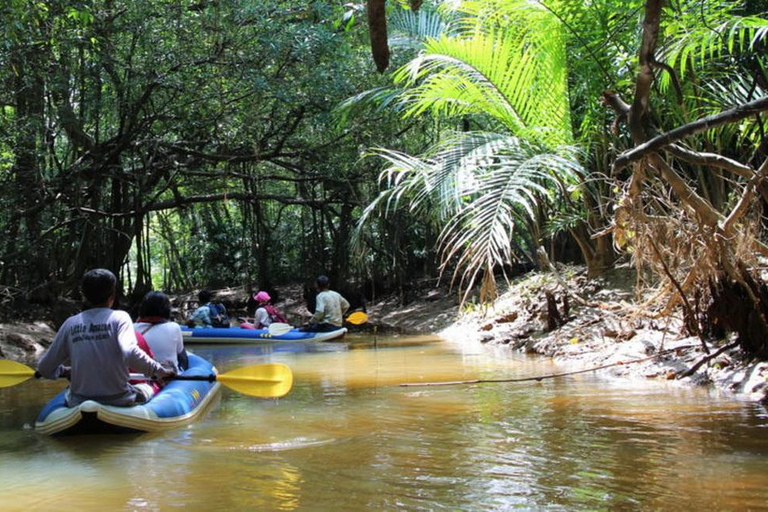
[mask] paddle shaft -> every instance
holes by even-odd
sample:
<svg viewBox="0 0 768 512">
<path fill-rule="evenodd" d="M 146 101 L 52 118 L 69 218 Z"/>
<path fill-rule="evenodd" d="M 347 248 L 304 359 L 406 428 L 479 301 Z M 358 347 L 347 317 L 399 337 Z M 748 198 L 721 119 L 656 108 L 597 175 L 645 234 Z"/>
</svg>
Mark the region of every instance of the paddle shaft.
<svg viewBox="0 0 768 512">
<path fill-rule="evenodd" d="M 217 375 L 213 374 L 203 375 L 198 376 L 192 375 L 178 375 L 170 378 L 167 380 L 174 380 L 197 381 L 202 381 L 213 382 L 217 380 Z"/>
<path fill-rule="evenodd" d="M 222 375 L 210 374 L 208 375 L 177 375 L 163 379 L 167 381 L 177 380 L 186 381 L 195 381 L 214 382 L 218 380 L 226 381 L 229 377 L 225 374 Z M 150 377 L 140 374 L 133 373 L 129 375 L 131 380 L 155 380 Z M 282 379 L 258 378 L 259 381 L 267 383 L 271 382 L 276 383 L 282 382 Z"/>
<path fill-rule="evenodd" d="M 280 336 L 286 334 L 295 328 L 295 327 L 289 324 L 277 322 L 273 322 L 268 328 L 269 333 L 274 336 Z M 360 325 L 366 323 L 368 320 L 368 314 L 358 311 L 349 315 L 345 320 L 348 323 L 355 325 Z"/>
<path fill-rule="evenodd" d="M 208 375 L 177 375 L 163 379 L 169 381 L 173 380 L 196 381 L 200 381 L 213 382 L 217 380 L 217 374 L 210 374 Z M 130 373 L 130 380 L 155 380 L 150 377 L 137 373 Z"/>
<path fill-rule="evenodd" d="M 217 374 L 199 375 L 176 375 L 162 379 L 169 382 L 174 380 L 189 381 L 202 381 L 206 382 L 225 381 L 238 378 L 226 373 L 218 375 Z M 282 382 L 283 379 L 277 378 L 269 378 L 265 375 L 260 377 L 251 377 L 250 380 L 268 383 L 275 383 Z M 139 380 L 154 381 L 155 379 L 139 373 L 130 373 L 130 380 Z"/>
</svg>

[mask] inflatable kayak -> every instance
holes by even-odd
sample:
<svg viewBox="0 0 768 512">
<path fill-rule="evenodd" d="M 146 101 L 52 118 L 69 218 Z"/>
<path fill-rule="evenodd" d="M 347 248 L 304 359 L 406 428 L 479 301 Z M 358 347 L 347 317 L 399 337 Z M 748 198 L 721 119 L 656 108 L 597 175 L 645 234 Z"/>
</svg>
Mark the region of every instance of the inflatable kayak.
<svg viewBox="0 0 768 512">
<path fill-rule="evenodd" d="M 174 380 L 169 383 L 147 403 L 130 407 L 121 407 L 104 405 L 94 401 L 87 401 L 75 407 L 67 407 L 65 400 L 66 389 L 59 393 L 44 406 L 35 422 L 35 430 L 44 435 L 68 434 L 135 432 L 152 432 L 176 428 L 190 423 L 198 418 L 217 394 L 220 387 L 219 382 Z M 205 359 L 190 353 L 189 358 L 190 367 L 182 375 L 209 375 L 217 372 L 213 365 Z"/>
<path fill-rule="evenodd" d="M 318 333 L 304 332 L 294 329 L 280 335 L 272 334 L 266 329 L 246 329 L 238 327 L 222 328 L 191 328 L 182 326 L 182 332 L 185 343 L 248 343 L 294 341 L 321 342 L 335 340 L 343 337 L 347 332 L 347 328 L 341 328 L 335 331 Z"/>
</svg>

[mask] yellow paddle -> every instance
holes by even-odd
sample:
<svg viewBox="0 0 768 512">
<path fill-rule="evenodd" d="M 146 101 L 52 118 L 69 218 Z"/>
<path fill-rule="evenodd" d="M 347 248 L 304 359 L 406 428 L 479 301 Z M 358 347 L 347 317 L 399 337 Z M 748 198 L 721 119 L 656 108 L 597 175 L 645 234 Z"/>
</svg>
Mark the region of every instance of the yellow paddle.
<svg viewBox="0 0 768 512">
<path fill-rule="evenodd" d="M 221 374 L 214 374 L 197 376 L 189 375 L 177 375 L 169 380 L 217 381 L 229 388 L 252 397 L 275 398 L 284 396 L 291 390 L 293 382 L 292 370 L 288 366 L 278 363 L 268 363 L 243 367 Z M 23 364 L 8 360 L 0 360 L 0 388 L 13 386 L 36 376 L 35 370 Z"/>
<path fill-rule="evenodd" d="M 360 325 L 366 323 L 368 320 L 368 316 L 365 312 L 357 311 L 350 314 L 346 319 L 347 322 L 354 325 Z"/>
<path fill-rule="evenodd" d="M 0 388 L 14 386 L 29 379 L 30 378 L 36 376 L 35 370 L 23 364 L 9 360 L 0 360 Z"/>
</svg>

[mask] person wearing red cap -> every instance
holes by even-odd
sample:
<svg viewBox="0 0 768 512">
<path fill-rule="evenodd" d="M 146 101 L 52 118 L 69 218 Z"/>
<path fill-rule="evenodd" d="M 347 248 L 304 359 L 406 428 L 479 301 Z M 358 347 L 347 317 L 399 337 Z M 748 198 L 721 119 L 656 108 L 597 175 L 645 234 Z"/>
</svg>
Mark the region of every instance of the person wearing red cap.
<svg viewBox="0 0 768 512">
<path fill-rule="evenodd" d="M 254 316 L 253 326 L 257 329 L 266 329 L 273 323 L 278 322 L 283 323 L 287 323 L 287 319 L 285 317 L 275 306 L 271 304 L 271 296 L 265 291 L 260 291 L 253 296 L 254 301 L 256 302 L 257 306 Z"/>
</svg>

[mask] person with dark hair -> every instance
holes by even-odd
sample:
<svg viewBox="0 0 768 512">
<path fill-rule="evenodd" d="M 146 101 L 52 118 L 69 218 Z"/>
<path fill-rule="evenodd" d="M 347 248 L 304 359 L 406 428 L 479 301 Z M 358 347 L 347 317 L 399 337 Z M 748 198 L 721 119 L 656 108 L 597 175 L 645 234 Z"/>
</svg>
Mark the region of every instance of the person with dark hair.
<svg viewBox="0 0 768 512">
<path fill-rule="evenodd" d="M 79 314 L 69 317 L 61 326 L 48 350 L 39 362 L 38 371 L 42 377 L 52 379 L 69 376 L 71 380 L 66 399 L 69 407 L 91 400 L 110 405 L 127 406 L 148 401 L 154 393 L 149 384 L 130 384 L 128 367 L 134 368 L 152 378 L 161 380 L 175 374 L 155 361 L 139 348 L 133 324 L 127 312 L 110 309 L 115 301 L 117 280 L 113 273 L 105 269 L 95 269 L 87 272 L 82 278 L 81 289 L 86 301 L 86 309 Z"/>
<path fill-rule="evenodd" d="M 225 306 L 223 304 L 211 302 L 214 295 L 208 290 L 201 290 L 198 294 L 198 302 L 199 306 L 188 319 L 187 325 L 191 327 L 199 326 L 204 327 L 229 327 L 229 320 Z"/>
<path fill-rule="evenodd" d="M 135 328 L 143 335 L 152 351 L 155 359 L 165 366 L 177 371 L 188 367 L 188 359 L 184 344 L 180 326 L 171 320 L 171 305 L 170 298 L 165 293 L 158 291 L 151 291 L 145 295 L 140 307 L 138 319 Z"/>
<path fill-rule="evenodd" d="M 211 291 L 203 289 L 198 294 L 198 308 L 194 311 L 190 317 L 190 321 L 196 324 L 200 324 L 204 327 L 211 327 L 210 311 L 209 304 L 213 296 Z"/>
<path fill-rule="evenodd" d="M 343 324 L 343 316 L 350 306 L 349 302 L 337 292 L 330 290 L 330 282 L 328 277 L 324 276 L 319 276 L 316 281 L 316 285 L 319 292 L 316 297 L 315 307 L 315 311 L 307 324 L 301 330 L 307 332 L 329 332 L 342 328 Z"/>
</svg>

